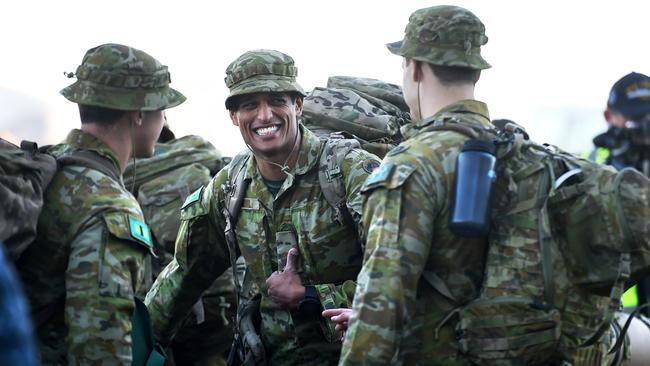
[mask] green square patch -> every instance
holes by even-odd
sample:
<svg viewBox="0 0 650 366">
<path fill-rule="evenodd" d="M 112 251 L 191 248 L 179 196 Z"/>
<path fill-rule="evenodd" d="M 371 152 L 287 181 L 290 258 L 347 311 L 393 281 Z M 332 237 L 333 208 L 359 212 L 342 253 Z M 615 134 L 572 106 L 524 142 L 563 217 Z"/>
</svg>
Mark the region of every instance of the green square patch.
<svg viewBox="0 0 650 366">
<path fill-rule="evenodd" d="M 144 243 L 151 248 L 152 244 L 151 233 L 149 227 L 143 222 L 137 219 L 130 215 L 129 216 L 129 221 L 130 233 L 132 237 Z"/>
</svg>

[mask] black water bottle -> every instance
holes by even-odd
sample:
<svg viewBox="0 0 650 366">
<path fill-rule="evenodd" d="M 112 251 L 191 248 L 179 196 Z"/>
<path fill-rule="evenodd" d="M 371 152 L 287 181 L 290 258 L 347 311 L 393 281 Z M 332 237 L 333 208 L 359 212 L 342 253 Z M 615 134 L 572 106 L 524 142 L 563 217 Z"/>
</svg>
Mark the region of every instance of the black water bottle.
<svg viewBox="0 0 650 366">
<path fill-rule="evenodd" d="M 490 214 L 493 185 L 496 179 L 495 167 L 496 163 L 496 148 L 493 142 L 478 140 L 467 140 L 457 158 L 455 180 L 454 199 L 449 227 L 454 234 L 464 237 L 486 237 L 490 229 Z"/>
</svg>

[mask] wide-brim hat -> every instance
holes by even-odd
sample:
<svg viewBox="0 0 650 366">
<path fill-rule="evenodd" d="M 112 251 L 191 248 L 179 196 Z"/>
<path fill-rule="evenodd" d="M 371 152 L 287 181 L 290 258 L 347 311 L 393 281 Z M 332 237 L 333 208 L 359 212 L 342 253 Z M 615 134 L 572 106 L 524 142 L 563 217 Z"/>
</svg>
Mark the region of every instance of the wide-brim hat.
<svg viewBox="0 0 650 366">
<path fill-rule="evenodd" d="M 289 56 L 281 52 L 273 50 L 255 50 L 246 52 L 230 64 L 226 70 L 226 76 L 224 80 L 230 92 L 225 102 L 226 108 L 231 108 L 232 98 L 241 95 L 257 93 L 279 92 L 288 93 L 294 92 L 303 96 L 307 96 L 302 87 L 297 83 L 296 78 L 298 74 L 298 69 L 294 64 L 294 60 Z"/>
<path fill-rule="evenodd" d="M 411 15 L 405 30 L 405 34 L 402 40 L 386 44 L 389 51 L 397 55 L 435 65 L 444 66 L 465 67 L 478 70 L 490 68 L 491 66 L 481 55 L 481 46 L 487 43 L 488 39 L 485 33 L 485 27 L 478 17 L 469 11 L 461 7 L 444 5 L 432 7 L 418 10 Z"/>
<path fill-rule="evenodd" d="M 172 108 L 184 102 L 186 98 L 183 94 L 170 87 L 171 78 L 167 66 L 162 65 L 154 58 L 142 51 L 128 46 L 113 44 L 105 44 L 89 50 L 84 57 L 82 63 L 70 77 L 76 76 L 77 82 L 59 91 L 65 98 L 75 103 L 126 111 L 152 111 Z"/>
</svg>

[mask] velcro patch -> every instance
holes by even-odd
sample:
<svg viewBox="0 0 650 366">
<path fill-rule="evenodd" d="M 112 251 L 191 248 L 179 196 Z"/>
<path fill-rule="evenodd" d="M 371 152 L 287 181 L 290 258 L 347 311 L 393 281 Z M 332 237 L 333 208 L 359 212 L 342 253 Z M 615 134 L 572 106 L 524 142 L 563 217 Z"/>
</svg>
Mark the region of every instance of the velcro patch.
<svg viewBox="0 0 650 366">
<path fill-rule="evenodd" d="M 153 244 L 152 242 L 151 233 L 149 227 L 143 222 L 130 215 L 129 216 L 129 223 L 130 233 L 133 238 L 137 240 L 146 244 L 151 248 Z"/>
<path fill-rule="evenodd" d="M 204 186 L 202 186 L 188 196 L 181 207 L 181 209 L 183 209 L 189 205 L 201 199 L 204 188 Z"/>
<path fill-rule="evenodd" d="M 395 164 L 390 162 L 388 163 L 382 164 L 377 168 L 369 175 L 364 184 L 364 186 L 371 186 L 387 180 L 390 176 L 390 175 L 394 168 Z"/>
</svg>

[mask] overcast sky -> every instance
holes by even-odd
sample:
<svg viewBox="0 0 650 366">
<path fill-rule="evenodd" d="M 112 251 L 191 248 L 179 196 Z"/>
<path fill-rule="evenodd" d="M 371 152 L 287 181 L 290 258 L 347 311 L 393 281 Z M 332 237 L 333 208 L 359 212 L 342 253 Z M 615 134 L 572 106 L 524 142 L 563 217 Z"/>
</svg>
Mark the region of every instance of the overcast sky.
<svg viewBox="0 0 650 366">
<path fill-rule="evenodd" d="M 58 94 L 59 90 L 75 80 L 63 77 L 63 71 L 75 71 L 87 49 L 103 43 L 122 43 L 144 50 L 169 66 L 173 86 L 189 97 L 186 103 L 168 111 L 168 119 L 177 135 L 198 134 L 210 140 L 224 153 L 233 154 L 243 147 L 238 131 L 231 124 L 223 103 L 227 93 L 223 80 L 226 66 L 244 51 L 261 48 L 277 49 L 293 56 L 299 69 L 298 80 L 306 90 L 325 85 L 328 75 L 345 75 L 370 77 L 396 83 L 401 81 L 400 59 L 386 51 L 385 43 L 401 39 L 410 13 L 419 8 L 442 4 L 428 1 L 274 1 L 168 1 L 164 0 L 70 1 L 13 0 L 3 4 L 0 20 L 3 53 L 0 59 L 0 134 L 15 139 L 36 139 L 42 143 L 56 143 L 79 124 L 76 106 Z M 523 124 L 537 141 L 554 143 L 574 152 L 589 148 L 593 135 L 606 128 L 602 114 L 610 87 L 619 78 L 632 71 L 650 73 L 649 23 L 650 1 L 447 1 L 470 9 L 483 20 L 489 40 L 482 53 L 494 67 L 484 72 L 477 86 L 477 98 L 488 103 L 493 118 L 510 118 Z"/>
</svg>

